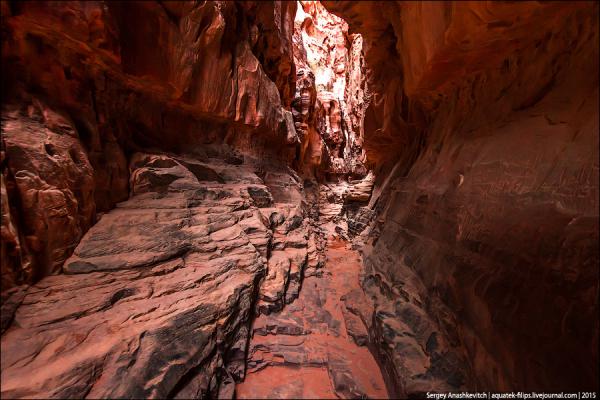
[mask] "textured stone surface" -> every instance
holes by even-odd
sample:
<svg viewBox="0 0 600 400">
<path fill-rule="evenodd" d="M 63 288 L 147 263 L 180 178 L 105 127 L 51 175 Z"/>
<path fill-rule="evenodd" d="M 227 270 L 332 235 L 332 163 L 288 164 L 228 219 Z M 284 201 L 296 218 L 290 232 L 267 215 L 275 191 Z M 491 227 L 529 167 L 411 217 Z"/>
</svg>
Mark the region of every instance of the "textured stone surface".
<svg viewBox="0 0 600 400">
<path fill-rule="evenodd" d="M 292 113 L 301 145 L 294 164 L 302 174 L 315 176 L 320 183 L 318 204 L 320 224 L 325 223 L 328 234 L 347 239 L 363 231 L 372 215 L 370 210 L 357 211 L 369 201 L 375 177 L 366 167 L 366 155 L 362 147 L 364 112 L 369 103 L 362 51 L 362 37 L 358 34 L 348 35 L 348 27 L 345 21 L 328 12 L 318 1 L 301 1 L 295 17 L 293 41 L 294 49 L 294 60 L 297 66 L 296 92 L 292 107 Z M 352 231 L 349 235 L 349 224 Z"/>
<path fill-rule="evenodd" d="M 590 2 L 516 3 L 481 2 L 410 3 L 394 2 L 324 2 L 326 7 L 347 19 L 351 32 L 362 33 L 373 98 L 365 119 L 365 144 L 371 161 L 377 163 L 375 189 L 368 205 L 378 213 L 362 238 L 369 243 L 365 251 L 367 274 L 362 286 L 376 304 L 372 332 L 392 388 L 400 396 L 441 388 L 563 390 L 569 387 L 597 389 L 598 352 L 598 233 L 598 5 Z"/>
<path fill-rule="evenodd" d="M 79 205 L 62 207 L 69 222 L 47 228 L 53 236 L 52 240 L 38 235 L 39 228 L 29 227 L 33 217 L 40 224 L 46 217 L 36 216 L 15 199 L 11 174 L 20 171 L 44 182 L 48 177 L 24 165 L 17 152 L 26 152 L 26 141 L 35 139 L 28 133 L 28 112 L 18 117 L 10 110 L 2 109 L 3 120 L 11 118 L 5 140 L 10 149 L 3 157 L 2 172 L 12 214 L 3 218 L 3 286 L 32 281 L 58 270 L 93 218 L 94 210 L 105 212 L 128 197 L 128 156 L 138 150 L 187 151 L 208 145 L 229 145 L 255 157 L 280 159 L 283 165 L 299 143 L 289 108 L 294 95 L 296 74 L 293 62 L 292 33 L 296 4 L 292 2 L 137 2 L 87 2 L 6 2 L 2 4 L 3 99 L 22 108 L 41 100 L 45 114 L 61 115 L 75 140 L 82 163 L 90 163 L 92 170 L 82 175 L 93 177 L 93 184 L 81 186 Z M 19 235 L 31 236 L 40 243 L 26 243 Z M 33 254 L 41 260 L 29 260 Z"/>
<path fill-rule="evenodd" d="M 366 107 L 364 65 L 362 54 L 362 40 L 360 35 L 348 35 L 348 27 L 345 21 L 330 13 L 317 1 L 301 1 L 295 17 L 294 48 L 294 59 L 298 68 L 298 74 L 295 99 L 293 104 L 296 128 L 302 138 L 303 147 L 300 156 L 300 161 L 309 165 L 319 166 L 318 173 L 324 172 L 341 175 L 351 173 L 358 176 L 364 176 L 367 172 L 364 163 L 366 159 L 362 146 L 362 124 Z"/>
<path fill-rule="evenodd" d="M 386 398 L 387 394 L 384 381 L 375 360 L 365 345 L 367 330 L 357 308 L 351 300 L 356 300 L 356 293 L 351 293 L 353 288 L 357 288 L 361 265 L 358 253 L 348 249 L 343 242 L 330 242 L 326 251 L 325 267 L 321 277 L 305 277 L 299 298 L 279 312 L 259 316 L 254 322 L 248 356 L 248 367 L 246 379 L 236 387 L 236 398 Z M 368 307 L 362 314 L 369 315 L 368 301 L 358 289 L 360 308 Z"/>
<path fill-rule="evenodd" d="M 180 398 L 285 397 L 292 398 L 419 397 L 430 391 L 488 390 L 597 391 L 598 355 L 598 3 L 588 2 L 282 2 L 177 1 L 89 2 L 0 2 L 2 37 L 2 129 L 0 153 L 1 233 L 1 397 L 129 397 Z"/>
<path fill-rule="evenodd" d="M 20 281 L 31 281 L 52 273 L 60 272 L 63 262 L 68 258 L 81 237 L 94 221 L 95 212 L 93 171 L 74 124 L 68 119 L 54 112 L 35 98 L 18 105 L 8 105 L 3 109 L 2 128 L 3 165 L 7 165 L 2 178 L 2 287 L 9 287 Z"/>
<path fill-rule="evenodd" d="M 16 288 L 2 296 L 2 397 L 129 397 L 196 397 L 232 394 L 233 383 L 245 377 L 245 353 L 250 321 L 255 309 L 262 311 L 266 304 L 282 305 L 296 296 L 303 269 L 309 258 L 307 246 L 310 235 L 300 202 L 290 203 L 279 202 L 269 211 L 281 218 L 268 218 L 263 197 L 257 200 L 252 191 L 271 195 L 268 188 L 248 165 L 233 166 L 216 159 L 201 161 L 194 157 L 142 154 L 137 152 L 131 160 L 131 198 L 103 216 L 88 232 L 64 266 L 65 274 L 45 278 L 33 286 Z M 276 274 L 285 283 L 274 288 L 271 277 Z"/>
<path fill-rule="evenodd" d="M 297 7 L 297 3 L 293 1 L 248 1 L 240 3 L 241 7 L 247 10 L 248 18 L 252 23 L 250 27 L 250 41 L 254 53 L 263 67 L 266 74 L 276 85 L 279 91 L 282 102 L 285 107 L 289 108 L 294 97 L 296 67 L 294 62 L 292 37 L 294 28 L 294 17 Z"/>
<path fill-rule="evenodd" d="M 297 156 L 300 165 L 308 165 L 317 166 L 321 164 L 322 152 L 322 139 L 316 128 L 316 116 L 317 96 L 314 73 L 307 67 L 298 70 L 297 75 L 295 96 L 292 105 L 292 111 L 295 128 L 301 143 L 299 154 Z M 302 44 L 301 38 L 298 43 Z M 296 49 L 299 45 L 295 45 Z"/>
<path fill-rule="evenodd" d="M 329 233 L 343 238 L 346 240 L 359 234 L 366 228 L 375 213 L 367 206 L 371 197 L 374 181 L 374 175 L 370 172 L 362 179 L 340 179 L 324 183 L 320 186 L 319 197 L 319 221 Z"/>
</svg>

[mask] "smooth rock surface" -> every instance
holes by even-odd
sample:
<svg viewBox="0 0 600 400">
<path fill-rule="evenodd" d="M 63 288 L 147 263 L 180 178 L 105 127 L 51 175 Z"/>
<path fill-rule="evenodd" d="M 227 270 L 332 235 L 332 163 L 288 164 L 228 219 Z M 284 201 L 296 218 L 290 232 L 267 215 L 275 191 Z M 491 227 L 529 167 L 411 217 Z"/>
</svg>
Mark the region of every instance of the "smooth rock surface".
<svg viewBox="0 0 600 400">
<path fill-rule="evenodd" d="M 325 7 L 346 19 L 351 31 L 363 35 L 366 65 L 373 97 L 365 116 L 365 146 L 377 177 L 369 206 L 376 214 L 361 236 L 367 270 L 363 288 L 376 304 L 372 332 L 389 382 L 395 382 L 395 395 L 420 395 L 434 388 L 559 391 L 571 388 L 598 390 L 598 240 L 598 3 L 588 2 L 511 3 L 489 2 L 324 2 Z"/>
</svg>

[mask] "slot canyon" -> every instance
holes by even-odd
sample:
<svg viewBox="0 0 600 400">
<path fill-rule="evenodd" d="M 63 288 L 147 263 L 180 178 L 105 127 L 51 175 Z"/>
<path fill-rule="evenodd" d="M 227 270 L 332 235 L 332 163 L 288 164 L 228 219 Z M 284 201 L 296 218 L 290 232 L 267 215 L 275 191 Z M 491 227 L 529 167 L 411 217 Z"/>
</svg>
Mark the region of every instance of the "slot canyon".
<svg viewBox="0 0 600 400">
<path fill-rule="evenodd" d="M 599 3 L 594 1 L 9 1 L 1 0 L 2 69 L 1 148 L 1 398 L 425 398 L 432 393 L 537 391 L 598 394 L 599 336 Z"/>
</svg>

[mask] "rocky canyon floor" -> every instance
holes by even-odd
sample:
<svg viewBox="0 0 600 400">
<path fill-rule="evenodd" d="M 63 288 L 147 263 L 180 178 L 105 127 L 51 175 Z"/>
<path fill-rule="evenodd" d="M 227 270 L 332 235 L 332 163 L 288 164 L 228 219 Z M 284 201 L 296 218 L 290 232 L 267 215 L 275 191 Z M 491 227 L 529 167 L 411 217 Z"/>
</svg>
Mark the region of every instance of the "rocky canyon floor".
<svg viewBox="0 0 600 400">
<path fill-rule="evenodd" d="M 3 294 L 2 325 L 2 397 L 160 397 L 197 398 L 212 393 L 224 397 L 255 398 L 285 398 L 388 397 L 378 365 L 366 346 L 369 337 L 363 320 L 367 303 L 359 287 L 361 259 L 345 240 L 335 238 L 332 222 L 323 227 L 317 223 L 319 214 L 317 185 L 300 190 L 302 184 L 291 170 L 245 163 L 234 155 L 227 159 L 138 153 L 132 157 L 132 197 L 104 215 L 86 234 L 64 266 L 64 274 L 48 277 L 35 284 L 17 287 Z"/>
<path fill-rule="evenodd" d="M 368 306 L 359 288 L 359 277 L 362 267 L 359 253 L 350 249 L 348 243 L 340 239 L 327 241 L 325 264 L 321 276 L 313 276 L 305 279 L 298 299 L 279 312 L 258 317 L 253 326 L 248 361 L 248 369 L 245 381 L 237 386 L 237 398 L 388 398 L 382 375 L 374 358 L 367 348 L 368 335 L 359 310 Z"/>
</svg>

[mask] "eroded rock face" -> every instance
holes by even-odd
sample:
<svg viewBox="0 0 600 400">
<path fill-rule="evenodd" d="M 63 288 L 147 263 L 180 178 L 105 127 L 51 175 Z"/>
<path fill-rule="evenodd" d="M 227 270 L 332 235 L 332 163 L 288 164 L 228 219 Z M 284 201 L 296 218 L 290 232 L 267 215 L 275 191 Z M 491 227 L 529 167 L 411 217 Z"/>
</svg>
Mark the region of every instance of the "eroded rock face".
<svg viewBox="0 0 600 400">
<path fill-rule="evenodd" d="M 228 164 L 218 159 L 199 161 L 197 157 L 173 156 L 136 153 L 131 160 L 131 198 L 103 216 L 88 232 L 64 266 L 65 274 L 45 278 L 33 286 L 15 288 L 3 298 L 2 345 L 2 397 L 179 397 L 232 396 L 235 382 L 244 378 L 246 349 L 251 318 L 254 313 L 278 309 L 296 297 L 304 269 L 316 263 L 312 230 L 304 217 L 300 187 L 296 182 L 297 202 L 279 198 L 253 171 L 253 166 Z"/>
<path fill-rule="evenodd" d="M 490 390 L 597 390 L 598 346 L 598 4 L 587 2 L 500 3 L 326 2 L 106 2 L 2 2 L 3 109 L 0 168 L 2 261 L 1 322 L 1 397 L 108 398 L 357 397 L 418 397 L 429 391 Z"/>
<path fill-rule="evenodd" d="M 301 143 L 298 159 L 302 164 L 316 166 L 321 164 L 322 148 L 322 139 L 316 128 L 316 115 L 315 111 L 317 98 L 314 73 L 308 68 L 297 69 L 296 91 L 292 107 L 292 113 L 297 134 Z"/>
<path fill-rule="evenodd" d="M 250 28 L 250 40 L 253 47 L 253 51 L 263 67 L 266 74 L 276 85 L 279 91 L 282 102 L 285 107 L 289 108 L 294 97 L 296 68 L 293 57 L 293 49 L 292 38 L 294 27 L 293 21 L 297 6 L 295 1 L 279 1 L 269 2 L 259 1 L 257 2 L 240 2 L 240 6 L 247 10 L 248 18 L 252 22 Z"/>
<path fill-rule="evenodd" d="M 57 272 L 93 219 L 94 211 L 106 212 L 128 197 L 128 156 L 141 149 L 179 152 L 209 145 L 229 145 L 254 157 L 279 159 L 285 165 L 299 143 L 289 108 L 294 95 L 296 75 L 293 62 L 292 33 L 296 4 L 292 2 L 206 2 L 202 3 L 178 2 L 90 2 L 63 3 L 41 2 L 6 2 L 2 4 L 3 99 L 24 106 L 34 100 L 43 103 L 45 112 L 64 116 L 77 143 L 69 144 L 92 169 L 82 175 L 93 177 L 93 184 L 86 183 L 77 197 L 78 205 L 65 207 L 65 233 L 49 226 L 53 242 L 29 231 L 42 229 L 21 226 L 20 213 L 29 215 L 9 192 L 7 210 L 15 211 L 3 218 L 3 264 L 3 285 L 33 281 L 49 273 Z M 10 124 L 3 141 L 10 140 L 10 147 L 2 161 L 3 181 L 10 193 L 13 186 L 9 173 L 29 174 L 31 179 L 45 181 L 47 177 L 23 163 L 16 154 L 25 151 L 27 140 L 34 140 L 27 130 L 29 116 L 13 117 L 21 120 Z M 37 262 L 25 260 L 33 252 L 37 254 L 57 252 Z M 37 237 L 37 243 L 16 242 L 18 235 Z M 3 109 L 3 120 L 12 111 Z"/>
<path fill-rule="evenodd" d="M 378 213 L 363 237 L 368 244 L 364 251 L 367 270 L 362 285 L 375 304 L 370 337 L 376 344 L 392 390 L 402 396 L 428 391 L 484 388 L 500 390 L 562 390 L 573 386 L 597 391 L 598 355 L 598 229 L 598 5 L 591 3 L 399 3 L 325 2 L 325 7 L 347 19 L 352 31 L 363 34 L 373 99 L 365 117 L 365 143 L 370 159 L 380 165 L 369 207 Z"/>
<path fill-rule="evenodd" d="M 374 177 L 368 170 L 366 164 L 366 155 L 362 147 L 364 112 L 368 104 L 368 96 L 362 51 L 362 37 L 358 34 L 348 35 L 348 27 L 345 21 L 328 12 L 318 1 L 302 1 L 299 5 L 295 18 L 293 39 L 294 51 L 294 60 L 297 66 L 296 94 L 292 106 L 292 114 L 301 144 L 294 165 L 305 175 L 313 175 L 319 180 L 319 220 L 327 232 L 341 238 L 356 236 L 365 228 L 373 213 L 364 207 L 370 198 Z"/>
<path fill-rule="evenodd" d="M 84 233 L 94 222 L 95 211 L 93 170 L 73 122 L 53 111 L 36 99 L 17 105 L 8 105 L 3 109 L 2 124 L 2 146 L 3 164 L 6 168 L 2 176 L 2 287 L 9 287 L 20 281 L 32 281 L 49 274 L 60 272 L 64 261 L 68 258 Z"/>
<path fill-rule="evenodd" d="M 387 398 L 388 394 L 379 367 L 366 345 L 368 320 L 361 319 L 369 316 L 372 306 L 358 287 L 361 265 L 358 253 L 347 249 L 344 242 L 328 242 L 326 253 L 326 268 L 319 270 L 319 275 L 306 274 L 299 298 L 280 311 L 258 316 L 252 327 L 252 339 L 249 347 L 246 379 L 236 389 L 237 398 Z"/>
<path fill-rule="evenodd" d="M 345 21 L 330 13 L 317 1 L 302 1 L 295 16 L 294 57 L 298 70 L 298 77 L 294 102 L 294 115 L 297 129 L 304 137 L 300 160 L 310 165 L 320 166 L 319 171 L 337 175 L 351 174 L 362 177 L 368 173 L 364 164 L 366 160 L 362 145 L 362 126 L 365 107 L 365 87 L 364 64 L 362 54 L 362 40 L 360 35 L 348 35 L 348 27 Z"/>
</svg>

